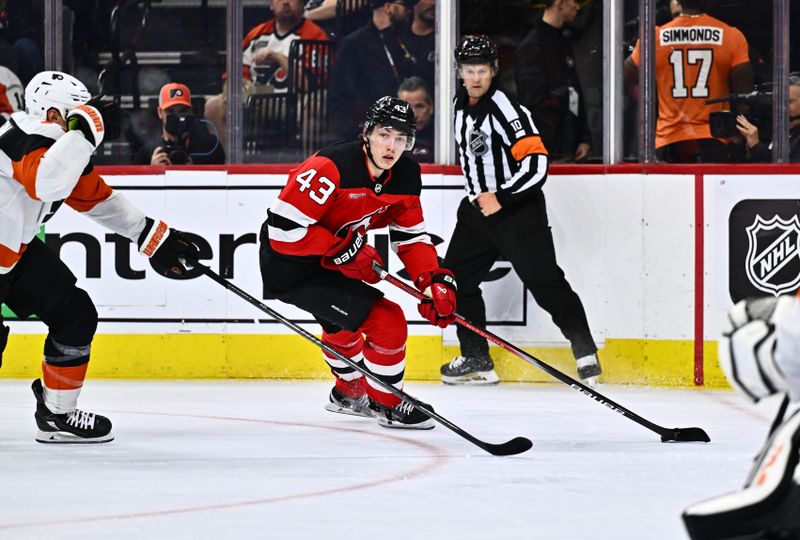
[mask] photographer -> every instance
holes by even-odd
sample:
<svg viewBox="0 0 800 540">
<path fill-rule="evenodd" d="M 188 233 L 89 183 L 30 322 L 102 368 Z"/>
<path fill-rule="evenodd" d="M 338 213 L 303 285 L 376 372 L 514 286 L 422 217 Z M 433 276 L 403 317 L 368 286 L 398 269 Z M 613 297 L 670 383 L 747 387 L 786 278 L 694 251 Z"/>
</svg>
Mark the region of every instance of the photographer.
<svg viewBox="0 0 800 540">
<path fill-rule="evenodd" d="M 789 139 L 790 153 L 789 157 L 791 162 L 800 162 L 800 76 L 792 75 L 789 79 L 789 113 L 790 117 L 789 128 Z M 747 162 L 772 162 L 772 143 L 767 144 L 760 142 L 758 128 L 754 125 L 743 115 L 738 115 L 736 121 L 736 128 L 744 138 L 747 149 Z"/>
<path fill-rule="evenodd" d="M 217 136 L 211 134 L 197 122 L 192 107 L 190 92 L 186 86 L 178 83 L 167 83 L 160 91 L 157 113 L 162 125 L 161 137 L 146 144 L 138 151 L 134 160 L 134 164 L 146 164 L 167 166 L 171 165 L 198 164 L 225 164 L 224 150 Z"/>
</svg>

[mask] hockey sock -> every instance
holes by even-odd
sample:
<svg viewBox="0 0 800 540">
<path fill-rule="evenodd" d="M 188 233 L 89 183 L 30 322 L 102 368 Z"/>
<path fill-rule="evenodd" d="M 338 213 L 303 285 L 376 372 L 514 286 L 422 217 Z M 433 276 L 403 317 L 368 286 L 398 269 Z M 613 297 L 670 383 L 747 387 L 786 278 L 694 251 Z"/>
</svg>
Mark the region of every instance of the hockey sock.
<svg viewBox="0 0 800 540">
<path fill-rule="evenodd" d="M 364 349 L 364 357 L 365 367 L 378 378 L 402 391 L 405 363 L 405 351 L 407 335 L 407 324 L 401 308 L 396 304 L 382 297 L 373 307 L 360 329 L 366 334 L 366 343 Z M 396 396 L 383 390 L 378 386 L 367 380 L 367 393 L 370 398 L 389 407 L 397 405 L 401 400 Z"/>
<path fill-rule="evenodd" d="M 57 414 L 69 413 L 77 408 L 77 400 L 83 385 L 87 370 L 91 345 L 77 346 L 61 345 L 48 336 L 45 342 L 44 353 L 44 360 L 42 365 L 43 377 L 43 393 L 45 404 L 50 411 Z"/>
<path fill-rule="evenodd" d="M 364 394 L 363 377 L 360 373 L 341 361 L 330 355 L 323 349 L 323 358 L 329 365 L 333 374 L 336 378 L 336 386 L 343 394 L 352 397 L 357 397 Z M 322 341 L 342 354 L 357 363 L 363 365 L 363 357 L 362 350 L 364 346 L 364 339 L 361 331 L 349 332 L 344 329 L 338 332 L 332 333 L 323 332 Z"/>
</svg>

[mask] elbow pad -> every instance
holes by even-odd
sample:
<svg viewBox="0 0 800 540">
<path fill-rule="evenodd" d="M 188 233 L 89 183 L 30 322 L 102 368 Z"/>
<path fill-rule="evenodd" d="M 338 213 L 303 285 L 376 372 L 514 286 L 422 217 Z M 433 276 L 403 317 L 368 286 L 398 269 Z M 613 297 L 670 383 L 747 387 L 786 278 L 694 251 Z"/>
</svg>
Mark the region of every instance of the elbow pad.
<svg viewBox="0 0 800 540">
<path fill-rule="evenodd" d="M 89 162 L 94 149 L 80 132 L 68 132 L 57 140 L 44 154 L 41 159 L 36 174 L 36 196 L 43 201 L 52 201 L 66 199 L 71 193 Z"/>
</svg>

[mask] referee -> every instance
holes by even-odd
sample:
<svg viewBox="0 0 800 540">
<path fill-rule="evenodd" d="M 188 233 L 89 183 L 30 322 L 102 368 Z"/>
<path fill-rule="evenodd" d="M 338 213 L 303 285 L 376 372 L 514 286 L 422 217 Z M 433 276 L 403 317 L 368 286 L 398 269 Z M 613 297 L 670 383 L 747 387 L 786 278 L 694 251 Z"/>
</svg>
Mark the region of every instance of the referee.
<svg viewBox="0 0 800 540">
<path fill-rule="evenodd" d="M 509 261 L 538 304 L 550 314 L 554 322 L 571 343 L 580 378 L 590 385 L 596 384 L 601 369 L 582 303 L 567 281 L 557 263 L 542 190 L 547 174 L 548 162 L 547 152 L 528 111 L 496 86 L 493 79 L 497 72 L 497 47 L 486 35 L 468 35 L 463 37 L 455 52 L 458 74 L 463 83 L 455 98 L 455 143 L 466 182 L 467 197 L 462 200 L 457 212 L 457 221 L 443 265 L 454 272 L 460 285 L 457 294 L 457 304 L 462 315 L 479 327 L 486 326 L 485 306 L 479 286 L 499 256 Z M 486 339 L 458 325 L 461 355 L 441 367 L 442 381 L 448 384 L 494 384 L 498 382 Z"/>
</svg>

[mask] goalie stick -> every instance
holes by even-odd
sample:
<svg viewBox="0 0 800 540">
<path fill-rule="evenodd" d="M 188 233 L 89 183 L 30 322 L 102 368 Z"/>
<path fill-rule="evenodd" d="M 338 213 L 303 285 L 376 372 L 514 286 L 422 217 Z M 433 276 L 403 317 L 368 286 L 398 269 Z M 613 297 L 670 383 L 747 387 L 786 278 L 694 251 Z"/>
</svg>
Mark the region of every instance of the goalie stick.
<svg viewBox="0 0 800 540">
<path fill-rule="evenodd" d="M 346 356 L 324 343 L 315 336 L 269 307 L 204 265 L 191 260 L 190 264 L 200 269 L 202 273 L 254 306 L 288 327 L 328 353 L 357 371 L 374 383 L 382 387 L 385 391 L 411 403 L 430 417 L 465 439 L 493 455 L 500 456 L 506 456 L 520 454 L 532 448 L 532 443 L 528 438 L 518 437 L 500 444 L 488 443 L 477 438 L 434 411 L 432 407 L 428 407 L 417 399 L 379 379 Z"/>
<path fill-rule="evenodd" d="M 611 410 L 659 434 L 662 442 L 710 442 L 710 438 L 704 430 L 698 427 L 682 428 L 665 428 L 645 419 L 585 385 L 577 381 L 510 343 L 490 332 L 474 325 L 456 312 L 454 321 L 510 352 L 521 359 L 539 368 L 570 387 L 602 404 Z M 423 300 L 427 298 L 423 293 L 390 274 L 377 263 L 373 263 L 373 268 L 379 277 L 415 297 L 419 300 Z"/>
</svg>

